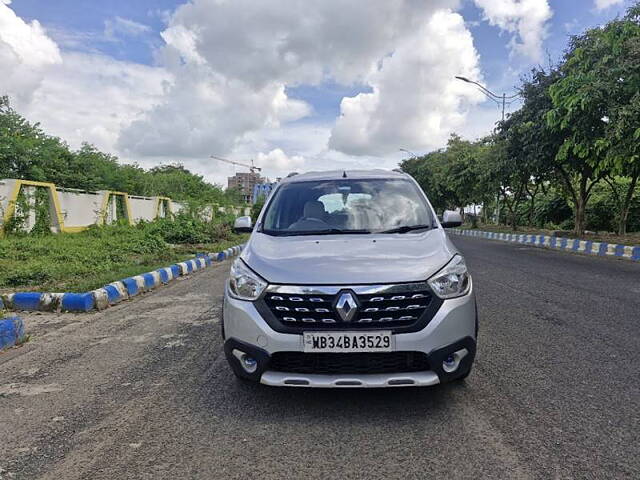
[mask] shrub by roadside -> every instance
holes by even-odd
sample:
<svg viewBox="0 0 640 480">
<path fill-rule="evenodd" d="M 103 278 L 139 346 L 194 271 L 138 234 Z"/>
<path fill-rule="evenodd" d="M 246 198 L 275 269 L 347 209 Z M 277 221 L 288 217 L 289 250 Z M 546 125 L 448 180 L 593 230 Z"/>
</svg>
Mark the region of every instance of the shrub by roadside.
<svg viewBox="0 0 640 480">
<path fill-rule="evenodd" d="M 234 235 L 228 225 L 217 222 L 203 222 L 178 216 L 175 220 L 164 220 L 138 225 L 134 227 L 118 225 L 92 228 L 80 233 L 36 236 L 32 235 L 11 236 L 0 239 L 0 292 L 33 290 L 52 291 L 85 291 L 100 287 L 114 280 L 139 274 L 191 258 L 195 252 L 218 251 L 243 242 L 246 237 Z"/>
<path fill-rule="evenodd" d="M 180 214 L 171 219 L 160 219 L 153 222 L 143 222 L 138 224 L 137 228 L 141 229 L 151 234 L 161 236 L 166 243 L 175 244 L 201 244 L 210 242 L 213 239 L 223 239 L 228 238 L 232 235 L 231 224 L 235 217 L 228 215 L 221 218 L 217 218 L 211 222 L 204 222 L 193 216 L 188 214 Z"/>
</svg>

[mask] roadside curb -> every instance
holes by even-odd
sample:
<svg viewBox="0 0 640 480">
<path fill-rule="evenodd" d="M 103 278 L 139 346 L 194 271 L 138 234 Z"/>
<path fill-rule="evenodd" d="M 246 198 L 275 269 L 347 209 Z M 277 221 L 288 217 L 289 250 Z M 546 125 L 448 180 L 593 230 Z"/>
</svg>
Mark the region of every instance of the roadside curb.
<svg viewBox="0 0 640 480">
<path fill-rule="evenodd" d="M 61 293 L 21 292 L 0 295 L 0 308 L 17 311 L 82 312 L 105 309 L 122 301 L 167 284 L 181 276 L 185 276 L 210 266 L 215 262 L 220 262 L 240 254 L 245 245 L 241 244 L 216 253 L 197 254 L 195 258 L 150 272 L 119 280 L 92 291 L 80 293 L 71 292 Z"/>
<path fill-rule="evenodd" d="M 447 229 L 448 232 L 458 235 L 483 238 L 500 241 L 524 244 L 532 246 L 580 253 L 599 256 L 608 256 L 627 259 L 633 261 L 640 261 L 640 246 L 631 246 L 619 244 L 610 244 L 610 243 L 551 236 L 547 235 L 527 234 L 516 234 L 463 229 Z"/>
<path fill-rule="evenodd" d="M 0 319 L 0 351 L 13 346 L 23 338 L 25 334 L 24 323 L 22 319 L 17 316 L 5 317 L 7 318 Z"/>
</svg>

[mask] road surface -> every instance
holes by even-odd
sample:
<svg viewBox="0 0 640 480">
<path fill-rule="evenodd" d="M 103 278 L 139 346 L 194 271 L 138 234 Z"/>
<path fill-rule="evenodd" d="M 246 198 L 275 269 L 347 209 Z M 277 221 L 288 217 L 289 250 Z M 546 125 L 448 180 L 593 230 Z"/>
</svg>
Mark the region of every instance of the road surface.
<svg viewBox="0 0 640 480">
<path fill-rule="evenodd" d="M 477 363 L 466 383 L 423 389 L 313 391 L 304 389 L 275 389 L 236 382 L 222 355 L 219 324 L 221 295 L 228 263 L 220 264 L 138 299 L 92 315 L 26 315 L 27 326 L 35 335 L 25 346 L 0 355 L 0 478 L 26 479 L 301 478 L 519 478 L 640 478 L 640 265 L 613 259 L 602 259 L 484 240 L 455 237 L 475 277 L 481 322 Z"/>
</svg>

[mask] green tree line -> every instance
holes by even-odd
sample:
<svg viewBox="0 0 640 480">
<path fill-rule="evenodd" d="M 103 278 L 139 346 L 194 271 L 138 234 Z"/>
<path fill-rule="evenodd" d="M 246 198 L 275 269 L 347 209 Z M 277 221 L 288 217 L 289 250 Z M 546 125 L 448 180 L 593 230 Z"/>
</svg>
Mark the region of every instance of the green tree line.
<svg viewBox="0 0 640 480">
<path fill-rule="evenodd" d="M 180 164 L 163 165 L 146 170 L 135 164 L 124 164 L 119 162 L 116 156 L 102 152 L 92 145 L 85 143 L 77 150 L 73 150 L 60 138 L 48 135 L 42 130 L 39 124 L 29 122 L 11 107 L 8 97 L 4 96 L 0 98 L 0 178 L 11 178 L 51 182 L 61 187 L 82 189 L 91 191 L 102 190 L 110 190 L 126 192 L 133 195 L 152 196 L 167 196 L 178 201 L 194 201 L 200 203 L 216 203 L 222 205 L 238 205 L 242 203 L 241 197 L 237 191 L 223 191 L 221 187 L 205 181 L 203 177 L 193 173 Z"/>
<path fill-rule="evenodd" d="M 545 69 L 535 67 L 519 88 L 523 106 L 499 123 L 491 135 L 476 141 L 467 141 L 453 134 L 445 148 L 401 162 L 402 169 L 415 177 L 429 195 L 436 209 L 463 207 L 470 204 L 483 204 L 485 217 L 499 201 L 503 213 L 498 220 L 511 225 L 514 230 L 522 224 L 541 227 L 572 228 L 579 236 L 587 229 L 617 231 L 620 235 L 632 230 L 640 231 L 640 202 L 638 185 L 640 176 L 640 2 L 636 2 L 624 16 L 570 38 L 566 52 L 558 65 Z"/>
</svg>

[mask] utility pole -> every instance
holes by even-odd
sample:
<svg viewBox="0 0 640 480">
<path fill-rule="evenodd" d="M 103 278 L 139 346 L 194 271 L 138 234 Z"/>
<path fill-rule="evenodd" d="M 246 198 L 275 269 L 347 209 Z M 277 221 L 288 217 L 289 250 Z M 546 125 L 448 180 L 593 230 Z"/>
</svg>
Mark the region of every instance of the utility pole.
<svg viewBox="0 0 640 480">
<path fill-rule="evenodd" d="M 500 95 L 496 94 L 478 82 L 469 79 L 463 76 L 455 76 L 456 79 L 472 84 L 476 85 L 482 93 L 501 107 L 502 117 L 502 123 L 505 119 L 505 109 L 508 99 L 510 100 L 520 96 L 520 92 L 508 97 L 505 92 Z M 500 214 L 500 192 L 498 192 L 496 196 L 496 225 L 499 224 Z"/>
</svg>

